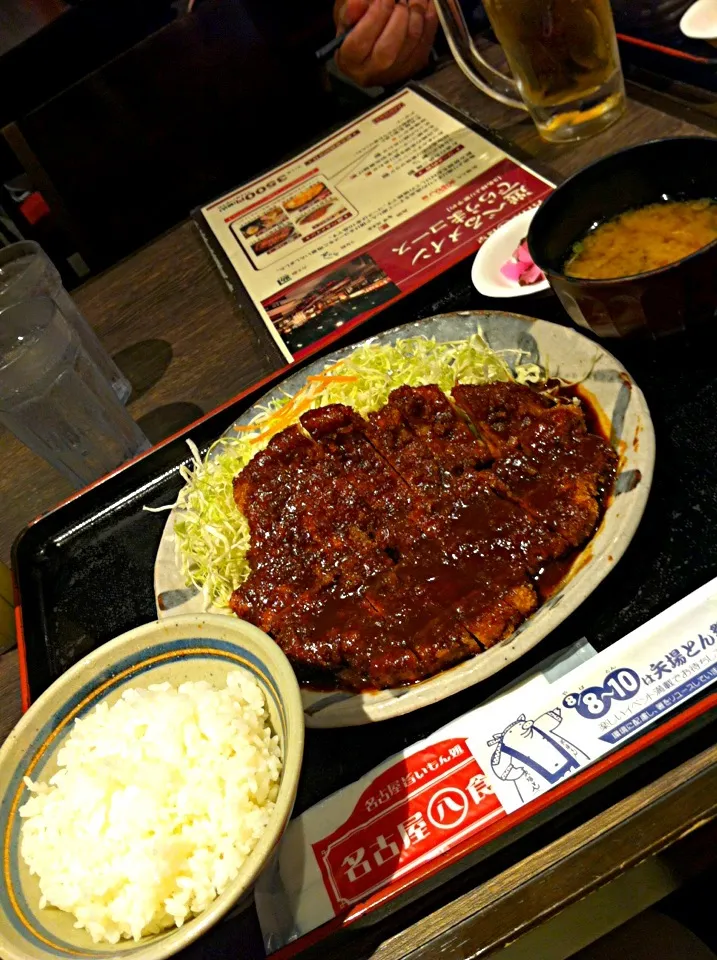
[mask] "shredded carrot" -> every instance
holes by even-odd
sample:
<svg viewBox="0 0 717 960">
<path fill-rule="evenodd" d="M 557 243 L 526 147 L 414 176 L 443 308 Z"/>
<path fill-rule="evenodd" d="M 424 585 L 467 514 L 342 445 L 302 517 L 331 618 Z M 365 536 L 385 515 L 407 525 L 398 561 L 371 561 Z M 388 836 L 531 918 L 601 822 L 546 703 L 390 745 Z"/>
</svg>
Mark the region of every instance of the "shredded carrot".
<svg viewBox="0 0 717 960">
<path fill-rule="evenodd" d="M 291 419 L 293 420 L 301 416 L 305 412 L 311 408 L 312 397 L 306 397 L 298 406 L 296 410 L 292 411 L 293 415 Z"/>
<path fill-rule="evenodd" d="M 303 388 L 293 396 L 284 404 L 271 413 L 263 422 L 267 424 L 276 419 L 283 420 L 291 416 L 293 409 L 297 403 L 301 403 L 306 392 L 306 388 Z"/>
<path fill-rule="evenodd" d="M 319 384 L 322 386 L 328 386 L 334 383 L 352 383 L 357 381 L 358 377 L 353 375 L 330 375 L 323 374 L 315 376 L 309 376 L 306 381 Z"/>
<path fill-rule="evenodd" d="M 276 425 L 284 425 L 294 422 L 296 415 L 293 402 L 284 406 L 270 415 L 260 420 L 249 426 L 235 426 L 234 429 L 238 431 L 261 431 L 257 437 L 252 439 L 252 442 L 257 442 L 262 436 L 270 435 Z"/>
<path fill-rule="evenodd" d="M 310 409 L 311 405 L 311 398 L 305 397 L 296 408 L 290 411 L 291 415 L 289 416 L 277 418 L 271 425 L 258 436 L 252 439 L 251 443 L 258 443 L 266 439 L 269 439 L 286 427 L 297 421 L 303 413 Z M 283 413 L 285 408 L 281 408 Z"/>
<path fill-rule="evenodd" d="M 307 385 L 300 390 L 284 404 L 272 413 L 261 420 L 249 425 L 235 425 L 234 430 L 238 432 L 261 432 L 250 442 L 258 443 L 273 436 L 285 427 L 295 423 L 303 413 L 309 409 L 314 399 L 333 383 L 341 383 L 345 384 L 355 382 L 358 378 L 352 375 L 329 375 L 325 373 L 307 377 Z M 334 369 L 339 363 L 328 369 Z"/>
</svg>

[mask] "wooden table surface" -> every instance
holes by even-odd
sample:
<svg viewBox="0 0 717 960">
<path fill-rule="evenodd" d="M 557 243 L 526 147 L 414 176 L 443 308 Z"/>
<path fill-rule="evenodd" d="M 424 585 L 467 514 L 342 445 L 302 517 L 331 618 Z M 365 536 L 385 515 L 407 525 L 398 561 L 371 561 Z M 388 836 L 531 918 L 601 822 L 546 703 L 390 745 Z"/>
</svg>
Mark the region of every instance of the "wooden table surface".
<svg viewBox="0 0 717 960">
<path fill-rule="evenodd" d="M 267 354 L 229 297 L 192 224 L 185 222 L 77 290 L 74 298 L 131 381 L 135 391 L 128 407 L 152 440 L 160 440 L 241 391 L 276 367 L 275 358 Z M 709 116 L 695 112 L 690 123 L 672 101 L 638 89 L 632 90 L 627 112 L 617 124 L 591 140 L 563 147 L 542 143 L 528 117 L 494 102 L 472 87 L 455 66 L 448 63 L 423 84 L 445 101 L 497 130 L 542 163 L 566 177 L 593 160 L 622 147 L 663 136 L 712 133 Z M 26 523 L 72 492 L 67 482 L 4 430 L 0 434 L 0 451 L 4 468 L 0 477 L 0 557 L 8 563 L 11 543 Z M 697 774 L 714 781 L 717 752 L 711 751 L 672 773 L 665 783 L 634 797 L 623 812 L 615 812 L 602 827 L 593 824 L 580 838 L 565 839 L 574 855 L 584 847 L 588 837 L 643 814 L 663 791 L 679 790 Z M 492 903 L 508 891 L 516 878 L 496 878 L 493 887 L 471 895 L 475 901 L 435 918 L 426 918 L 411 943 L 416 947 L 484 907 L 481 897 Z M 13 650 L 0 657 L 0 742 L 20 716 L 17 657 Z M 564 851 L 550 849 L 534 865 L 535 872 L 551 872 Z M 657 849 L 657 840 L 647 829 L 633 854 Z M 552 908 L 539 898 L 535 904 L 536 918 L 557 905 L 552 897 Z M 478 928 L 467 938 L 485 950 L 485 937 Z M 395 957 L 403 951 L 397 941 L 380 954 Z M 681 832 L 678 824 L 671 824 L 672 839 Z M 637 835 L 627 830 L 625 843 Z M 491 932 L 493 946 L 501 940 Z M 661 831 L 666 844 L 669 830 Z"/>
</svg>

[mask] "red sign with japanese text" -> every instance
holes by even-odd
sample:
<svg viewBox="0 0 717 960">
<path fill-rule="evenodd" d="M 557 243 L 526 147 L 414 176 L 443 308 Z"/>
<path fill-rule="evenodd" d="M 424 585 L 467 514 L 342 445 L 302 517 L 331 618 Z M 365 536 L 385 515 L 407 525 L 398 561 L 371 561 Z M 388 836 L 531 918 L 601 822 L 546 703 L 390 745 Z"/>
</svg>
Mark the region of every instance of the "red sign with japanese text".
<svg viewBox="0 0 717 960">
<path fill-rule="evenodd" d="M 345 909 L 425 862 L 440 855 L 502 814 L 504 810 L 463 738 L 441 741 L 399 762 L 380 774 L 364 792 L 346 822 L 331 834 L 312 845 L 328 895 L 336 912 Z"/>
<path fill-rule="evenodd" d="M 427 279 L 422 274 L 436 275 L 476 250 L 501 224 L 537 203 L 551 191 L 550 186 L 507 159 L 458 191 L 435 203 L 409 222 L 393 229 L 369 247 L 374 260 L 403 292 L 414 288 Z"/>
</svg>

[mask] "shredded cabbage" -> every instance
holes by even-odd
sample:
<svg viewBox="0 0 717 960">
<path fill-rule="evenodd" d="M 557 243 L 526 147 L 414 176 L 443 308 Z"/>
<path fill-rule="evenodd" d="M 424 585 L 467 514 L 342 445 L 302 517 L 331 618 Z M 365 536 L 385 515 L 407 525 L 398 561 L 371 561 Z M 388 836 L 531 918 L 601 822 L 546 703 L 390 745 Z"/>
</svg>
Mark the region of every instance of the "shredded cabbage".
<svg viewBox="0 0 717 960">
<path fill-rule="evenodd" d="M 409 338 L 392 345 L 367 345 L 357 348 L 349 357 L 325 369 L 323 374 L 308 379 L 306 385 L 294 397 L 286 396 L 275 400 L 259 411 L 249 426 L 241 429 L 237 437 L 218 439 L 203 459 L 192 442 L 193 466 L 180 468 L 186 483 L 175 504 L 176 560 L 188 586 L 193 585 L 202 591 L 205 607 L 227 608 L 231 593 L 249 576 L 250 570 L 246 557 L 250 544 L 250 526 L 233 501 L 232 481 L 258 451 L 265 447 L 273 435 L 297 420 L 305 410 L 333 403 L 347 404 L 363 415 L 383 407 L 391 391 L 401 385 L 419 386 L 436 383 L 447 394 L 457 382 L 479 384 L 513 379 L 521 383 L 535 383 L 544 377 L 539 365 L 521 362 L 524 356 L 520 350 L 493 352 L 478 332 L 465 340 L 439 343 L 425 338 Z M 515 375 L 506 360 L 513 355 Z"/>
</svg>

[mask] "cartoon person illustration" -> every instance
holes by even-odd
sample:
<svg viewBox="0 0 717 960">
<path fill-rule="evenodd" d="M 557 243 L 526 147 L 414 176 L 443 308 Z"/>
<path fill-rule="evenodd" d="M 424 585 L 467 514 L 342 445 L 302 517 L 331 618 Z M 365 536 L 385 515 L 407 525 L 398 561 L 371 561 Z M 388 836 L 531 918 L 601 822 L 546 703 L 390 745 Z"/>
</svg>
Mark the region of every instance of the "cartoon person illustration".
<svg viewBox="0 0 717 960">
<path fill-rule="evenodd" d="M 589 757 L 582 751 L 556 731 L 562 721 L 561 708 L 555 708 L 531 721 L 523 714 L 486 742 L 488 746 L 497 746 L 491 757 L 491 767 L 495 775 L 500 779 L 513 782 L 523 804 L 539 793 L 546 784 L 552 785 L 569 773 L 589 761 Z"/>
</svg>

